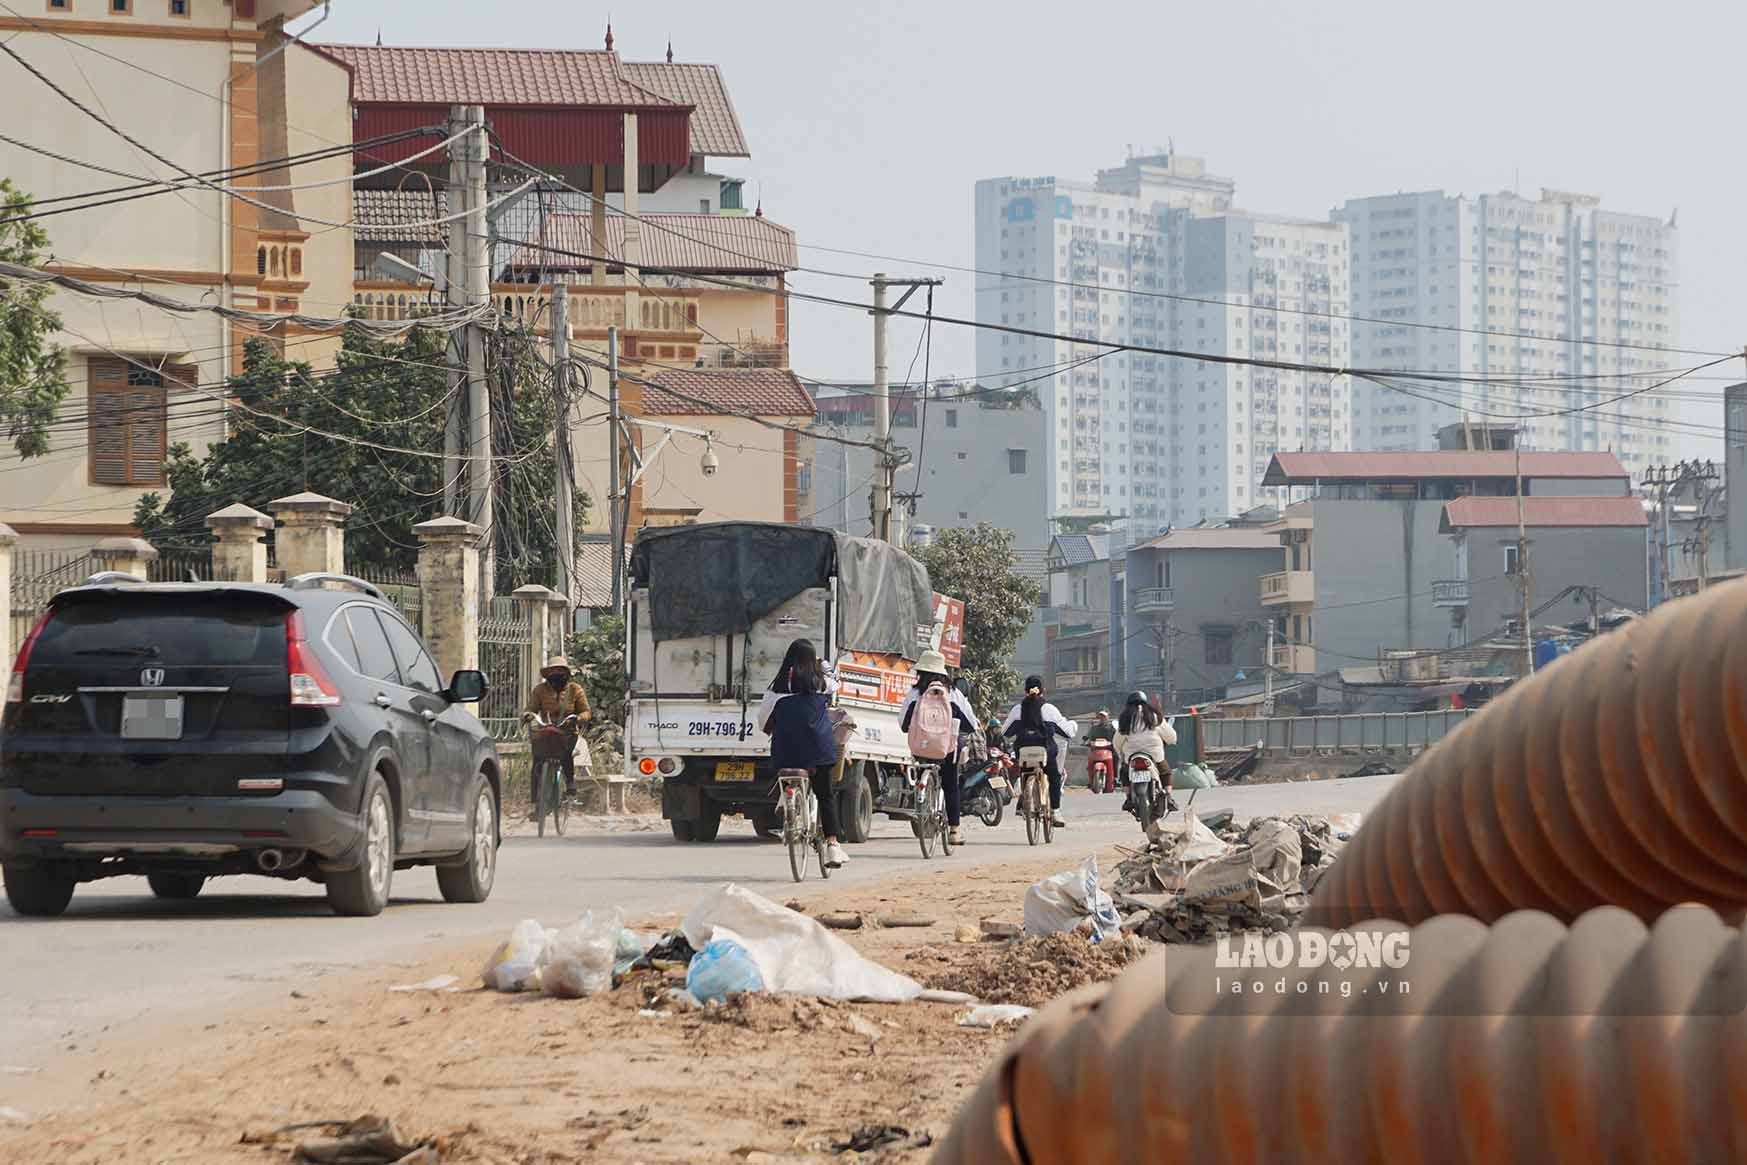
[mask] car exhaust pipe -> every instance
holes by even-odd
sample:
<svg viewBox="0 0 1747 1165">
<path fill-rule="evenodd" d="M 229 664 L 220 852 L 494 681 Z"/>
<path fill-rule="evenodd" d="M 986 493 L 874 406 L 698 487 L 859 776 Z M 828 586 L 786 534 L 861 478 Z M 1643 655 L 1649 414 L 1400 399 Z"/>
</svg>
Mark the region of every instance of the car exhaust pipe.
<svg viewBox="0 0 1747 1165">
<path fill-rule="evenodd" d="M 276 848 L 268 848 L 258 852 L 256 859 L 258 868 L 264 873 L 274 873 L 295 867 L 304 860 L 305 854 L 303 850 L 283 850 Z"/>
</svg>

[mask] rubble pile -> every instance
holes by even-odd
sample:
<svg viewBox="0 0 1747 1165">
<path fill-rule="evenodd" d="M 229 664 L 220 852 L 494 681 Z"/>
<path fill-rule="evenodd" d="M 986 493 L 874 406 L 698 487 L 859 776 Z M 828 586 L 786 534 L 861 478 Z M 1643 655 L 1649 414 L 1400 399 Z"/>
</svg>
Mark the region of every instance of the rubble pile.
<svg viewBox="0 0 1747 1165">
<path fill-rule="evenodd" d="M 1308 903 L 1310 893 L 1339 855 L 1345 841 L 1358 826 L 1358 815 L 1267 817 L 1239 823 L 1228 809 L 1196 817 L 1186 811 L 1158 822 L 1145 849 L 1129 857 L 1117 867 L 1113 896 L 1125 933 L 1167 943 L 1205 943 L 1229 933 L 1247 931 L 1277 932 L 1292 929 Z"/>
<path fill-rule="evenodd" d="M 1094 943 L 1088 934 L 1076 930 L 1001 942 L 984 942 L 963 961 L 925 977 L 930 986 L 966 992 L 985 1002 L 1039 1007 L 1063 993 L 1088 984 L 1111 980 L 1145 953 L 1145 945 L 1132 938 L 1114 939 Z"/>
</svg>

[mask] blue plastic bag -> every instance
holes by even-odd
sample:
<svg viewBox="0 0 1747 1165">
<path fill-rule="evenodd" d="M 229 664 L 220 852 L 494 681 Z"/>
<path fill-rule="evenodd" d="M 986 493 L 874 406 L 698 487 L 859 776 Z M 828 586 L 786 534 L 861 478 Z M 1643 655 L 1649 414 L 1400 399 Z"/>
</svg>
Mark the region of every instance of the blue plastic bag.
<svg viewBox="0 0 1747 1165">
<path fill-rule="evenodd" d="M 741 944 L 728 940 L 712 940 L 693 957 L 687 971 L 686 988 L 700 1003 L 725 1000 L 729 994 L 764 991 L 764 980 L 750 954 Z"/>
</svg>

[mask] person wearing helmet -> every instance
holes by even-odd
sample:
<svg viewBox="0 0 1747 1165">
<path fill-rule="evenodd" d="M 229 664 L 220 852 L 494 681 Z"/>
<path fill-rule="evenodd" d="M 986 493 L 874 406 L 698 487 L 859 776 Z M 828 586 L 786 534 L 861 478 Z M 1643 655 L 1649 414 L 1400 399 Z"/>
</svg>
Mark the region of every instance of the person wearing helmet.
<svg viewBox="0 0 1747 1165">
<path fill-rule="evenodd" d="M 938 651 L 930 649 L 923 651 L 916 665 L 916 680 L 900 708 L 901 730 L 908 734 L 916 707 L 922 694 L 937 683 L 945 687 L 961 742 L 969 734 L 977 731 L 976 713 L 965 694 L 948 678 L 945 657 Z M 961 829 L 962 779 L 956 754 L 937 762 L 946 808 L 950 844 L 956 846 L 964 845 Z"/>
<path fill-rule="evenodd" d="M 1125 767 L 1129 757 L 1142 753 L 1150 757 L 1161 773 L 1166 773 L 1166 747 L 1178 741 L 1171 720 L 1160 717 L 1144 691 L 1138 690 L 1130 694 L 1120 715 L 1115 738 L 1116 756 Z M 1132 808 L 1132 791 L 1123 805 L 1124 812 Z"/>
<path fill-rule="evenodd" d="M 563 727 L 567 745 L 560 757 L 561 768 L 566 784 L 566 796 L 575 797 L 576 791 L 574 751 L 581 724 L 593 718 L 586 693 L 581 684 L 575 681 L 568 660 L 562 656 L 550 657 L 541 672 L 541 682 L 534 687 L 527 700 L 521 719 L 524 725 L 530 723 L 539 715 L 549 725 Z"/>
<path fill-rule="evenodd" d="M 1017 745 L 1044 747 L 1048 751 L 1047 770 L 1053 826 L 1060 829 L 1067 824 L 1061 815 L 1062 777 L 1057 752 L 1057 739 L 1072 741 L 1078 734 L 1078 723 L 1064 716 L 1055 705 L 1045 700 L 1042 677 L 1033 674 L 1025 679 L 1025 697 L 1013 707 L 1003 724 L 1003 734 L 1015 737 Z"/>
</svg>

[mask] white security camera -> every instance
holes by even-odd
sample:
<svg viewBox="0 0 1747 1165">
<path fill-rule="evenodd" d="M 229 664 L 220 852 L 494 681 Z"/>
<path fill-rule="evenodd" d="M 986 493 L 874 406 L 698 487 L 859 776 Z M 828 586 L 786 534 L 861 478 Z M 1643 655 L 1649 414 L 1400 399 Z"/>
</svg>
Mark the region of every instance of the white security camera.
<svg viewBox="0 0 1747 1165">
<path fill-rule="evenodd" d="M 706 448 L 700 460 L 700 469 L 705 477 L 714 477 L 720 468 L 720 461 L 711 444 L 706 439 Z"/>
</svg>

